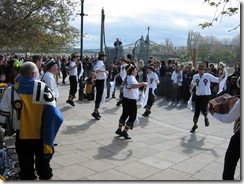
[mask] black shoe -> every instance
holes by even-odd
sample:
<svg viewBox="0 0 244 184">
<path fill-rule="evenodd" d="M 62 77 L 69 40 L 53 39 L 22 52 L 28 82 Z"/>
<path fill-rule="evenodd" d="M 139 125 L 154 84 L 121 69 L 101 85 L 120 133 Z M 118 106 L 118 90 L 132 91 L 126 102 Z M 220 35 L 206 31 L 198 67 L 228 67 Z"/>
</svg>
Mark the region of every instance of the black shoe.
<svg viewBox="0 0 244 184">
<path fill-rule="evenodd" d="M 205 125 L 206 127 L 209 126 L 210 123 L 209 122 L 208 118 L 205 118 Z"/>
<path fill-rule="evenodd" d="M 189 131 L 192 133 L 196 132 L 195 131 L 198 127 L 198 125 L 194 124 L 196 125 L 193 125 L 192 129 Z"/>
<path fill-rule="evenodd" d="M 75 106 L 74 102 L 71 100 L 69 99 L 65 102 L 68 103 L 72 106 Z"/>
<path fill-rule="evenodd" d="M 146 110 L 146 111 L 141 115 L 145 117 L 149 116 L 150 113 L 151 115 L 151 111 Z"/>
<path fill-rule="evenodd" d="M 121 136 L 122 136 L 121 133 L 121 129 L 117 129 L 115 133 Z"/>
<path fill-rule="evenodd" d="M 114 96 L 112 96 L 112 98 L 117 98 Z"/>
<path fill-rule="evenodd" d="M 101 120 L 100 119 L 97 112 L 93 112 L 91 115 L 97 120 Z"/>
<path fill-rule="evenodd" d="M 101 118 L 101 114 L 100 116 L 99 112 L 97 112 L 98 117 Z"/>
<path fill-rule="evenodd" d="M 108 99 L 110 97 L 108 96 L 105 98 Z"/>
<path fill-rule="evenodd" d="M 123 102 L 119 101 L 118 101 L 116 105 L 117 106 L 121 106 L 119 105 Z"/>
<path fill-rule="evenodd" d="M 62 84 L 66 84 L 66 82 L 62 82 Z"/>
<path fill-rule="evenodd" d="M 129 137 L 128 133 L 124 131 L 123 132 L 122 131 L 120 135 L 124 137 L 126 139 L 131 139 L 131 137 Z"/>
</svg>

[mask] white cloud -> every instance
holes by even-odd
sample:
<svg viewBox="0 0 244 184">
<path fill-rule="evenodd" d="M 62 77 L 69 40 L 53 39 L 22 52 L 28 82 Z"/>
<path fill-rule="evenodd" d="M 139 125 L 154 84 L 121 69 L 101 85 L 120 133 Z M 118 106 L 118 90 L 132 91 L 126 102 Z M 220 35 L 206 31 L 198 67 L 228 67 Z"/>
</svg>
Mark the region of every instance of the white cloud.
<svg viewBox="0 0 244 184">
<path fill-rule="evenodd" d="M 227 31 L 240 24 L 240 19 L 239 14 L 234 17 L 225 17 L 221 23 L 218 22 L 214 23 L 214 27 L 208 28 L 202 30 L 198 25 L 198 24 L 211 21 L 216 10 L 202 0 L 150 0 L 152 1 L 144 0 L 84 0 L 84 13 L 89 15 L 84 17 L 84 33 L 86 33 L 90 36 L 84 40 L 84 48 L 99 48 L 100 44 L 100 35 L 101 13 L 102 8 L 104 8 L 105 14 L 105 37 L 107 46 L 112 46 L 113 43 L 116 37 L 120 37 L 124 44 L 133 43 L 143 35 L 146 37 L 148 25 L 150 28 L 150 36 L 151 40 L 158 43 L 162 43 L 168 37 L 177 46 L 182 45 L 186 45 L 186 41 L 189 30 L 193 30 L 203 35 L 211 35 L 215 36 L 219 39 L 226 37 L 232 37 L 240 33 L 240 30 L 229 32 Z M 70 24 L 74 25 L 80 30 L 80 16 L 76 16 L 75 21 Z M 80 7 L 77 7 L 77 12 L 80 12 Z"/>
</svg>

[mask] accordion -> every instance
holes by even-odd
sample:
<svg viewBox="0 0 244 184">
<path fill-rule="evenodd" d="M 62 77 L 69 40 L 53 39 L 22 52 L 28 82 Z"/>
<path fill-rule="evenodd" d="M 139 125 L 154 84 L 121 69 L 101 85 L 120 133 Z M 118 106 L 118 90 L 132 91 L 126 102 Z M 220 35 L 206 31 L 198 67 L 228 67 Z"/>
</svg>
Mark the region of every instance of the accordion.
<svg viewBox="0 0 244 184">
<path fill-rule="evenodd" d="M 237 96 L 232 96 L 226 93 L 224 95 L 217 97 L 209 101 L 209 107 L 210 109 L 214 109 L 215 112 L 221 114 L 226 114 L 232 109 L 236 102 L 237 102 L 238 98 Z"/>
</svg>

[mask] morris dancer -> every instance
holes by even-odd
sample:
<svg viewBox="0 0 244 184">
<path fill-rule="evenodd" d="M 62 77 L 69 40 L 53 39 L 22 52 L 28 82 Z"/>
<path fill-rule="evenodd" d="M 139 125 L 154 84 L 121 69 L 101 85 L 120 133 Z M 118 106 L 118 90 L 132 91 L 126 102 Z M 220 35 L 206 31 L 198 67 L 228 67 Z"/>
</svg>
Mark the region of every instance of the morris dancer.
<svg viewBox="0 0 244 184">
<path fill-rule="evenodd" d="M 128 134 L 128 130 L 133 128 L 133 123 L 135 122 L 137 115 L 137 100 L 139 97 L 139 88 L 142 87 L 146 88 L 148 83 L 144 82 L 138 83 L 137 79 L 136 81 L 137 70 L 135 66 L 131 64 L 128 64 L 125 69 L 127 73 L 127 76 L 124 81 L 123 90 L 123 95 L 122 104 L 123 108 L 121 118 L 120 116 L 118 128 L 115 133 L 119 135 L 124 137 L 126 139 L 131 139 Z M 122 129 L 123 126 L 125 126 L 123 130 L 122 132 Z"/>
<path fill-rule="evenodd" d="M 211 74 L 207 73 L 205 73 L 205 70 L 206 68 L 204 64 L 199 64 L 198 69 L 198 74 L 195 74 L 191 82 L 190 91 L 191 96 L 193 93 L 192 91 L 194 86 L 196 86 L 196 91 L 195 110 L 193 120 L 194 124 L 191 130 L 189 131 L 193 134 L 198 127 L 197 123 L 200 115 L 200 111 L 201 111 L 205 119 L 205 125 L 206 127 L 209 126 L 209 121 L 207 116 L 208 114 L 207 110 L 208 108 L 208 103 L 211 95 L 211 91 L 210 86 L 211 82 L 218 83 L 223 79 L 223 75 L 219 78 L 216 77 Z"/>
<path fill-rule="evenodd" d="M 156 97 L 155 92 L 154 94 L 156 88 L 160 81 L 159 80 L 158 75 L 154 72 L 155 70 L 155 66 L 154 64 L 150 64 L 147 69 L 148 74 L 147 75 L 147 79 L 148 87 L 146 87 L 150 89 L 146 90 L 148 93 L 148 95 L 145 95 L 149 98 L 145 98 L 146 104 L 147 105 L 143 107 L 147 110 L 141 115 L 146 117 L 149 116 L 150 113 L 151 115 L 151 110 L 152 106 L 155 101 L 155 95 Z"/>
</svg>

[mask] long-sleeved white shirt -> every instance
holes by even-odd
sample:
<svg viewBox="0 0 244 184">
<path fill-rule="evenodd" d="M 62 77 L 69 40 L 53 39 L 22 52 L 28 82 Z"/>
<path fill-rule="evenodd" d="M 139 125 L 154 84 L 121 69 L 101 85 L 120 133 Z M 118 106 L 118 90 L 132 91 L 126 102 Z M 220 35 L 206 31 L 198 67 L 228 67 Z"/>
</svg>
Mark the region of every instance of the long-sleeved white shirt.
<svg viewBox="0 0 244 184">
<path fill-rule="evenodd" d="M 240 100 L 239 98 L 238 100 L 235 104 L 233 108 L 228 112 L 230 113 L 225 114 L 213 113 L 213 117 L 214 117 L 220 121 L 224 123 L 231 123 L 233 122 L 240 117 L 240 109 L 241 105 Z"/>
</svg>

